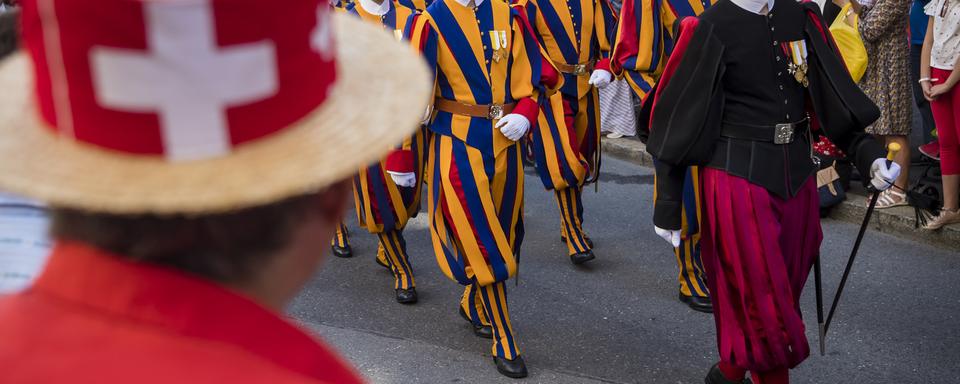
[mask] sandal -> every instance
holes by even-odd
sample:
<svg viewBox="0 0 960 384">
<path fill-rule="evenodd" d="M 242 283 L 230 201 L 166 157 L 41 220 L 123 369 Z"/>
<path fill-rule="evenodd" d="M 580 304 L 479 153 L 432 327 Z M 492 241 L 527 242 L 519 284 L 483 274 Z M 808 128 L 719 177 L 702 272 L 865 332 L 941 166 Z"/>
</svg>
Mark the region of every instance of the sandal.
<svg viewBox="0 0 960 384">
<path fill-rule="evenodd" d="M 896 191 L 892 188 L 885 191 L 883 191 L 877 201 L 875 209 L 886 209 L 903 206 L 908 206 L 908 204 L 906 193 Z"/>
<path fill-rule="evenodd" d="M 947 225 L 958 223 L 960 223 L 960 210 L 949 210 L 945 209 L 940 211 L 938 215 L 930 220 L 923 228 L 927 230 L 937 230 Z"/>
</svg>

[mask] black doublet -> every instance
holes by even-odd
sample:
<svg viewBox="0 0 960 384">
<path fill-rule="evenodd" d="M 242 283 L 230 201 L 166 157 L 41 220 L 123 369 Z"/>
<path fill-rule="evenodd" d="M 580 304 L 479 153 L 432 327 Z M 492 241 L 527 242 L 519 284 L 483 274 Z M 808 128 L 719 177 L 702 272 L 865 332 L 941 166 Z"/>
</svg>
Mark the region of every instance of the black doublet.
<svg viewBox="0 0 960 384">
<path fill-rule="evenodd" d="M 682 57 L 672 57 L 670 61 L 679 60 L 672 76 L 664 79 L 665 85 L 656 99 L 648 97 L 639 120 L 652 123 L 647 149 L 657 160 L 658 185 L 655 224 L 664 229 L 679 229 L 683 176 L 687 166 L 698 165 L 719 169 L 763 187 L 772 194 L 784 199 L 793 197 L 817 170 L 811 158 L 811 142 L 806 129 L 800 129 L 789 144 L 774 144 L 775 125 L 803 121 L 809 112 L 830 139 L 849 154 L 853 155 L 861 172 L 867 175 L 873 160 L 884 155 L 883 147 L 862 130 L 880 117 L 880 111 L 851 80 L 831 41 L 820 28 L 826 28 L 815 4 L 800 4 L 793 0 L 778 0 L 769 15 L 759 15 L 745 10 L 727 0 L 722 0 L 702 14 Z M 787 71 L 791 58 L 784 49 L 784 45 L 799 40 L 806 41 L 809 88 L 803 86 Z M 741 135 L 725 134 L 735 131 L 731 127 L 748 137 L 769 137 L 770 140 L 748 139 Z"/>
</svg>

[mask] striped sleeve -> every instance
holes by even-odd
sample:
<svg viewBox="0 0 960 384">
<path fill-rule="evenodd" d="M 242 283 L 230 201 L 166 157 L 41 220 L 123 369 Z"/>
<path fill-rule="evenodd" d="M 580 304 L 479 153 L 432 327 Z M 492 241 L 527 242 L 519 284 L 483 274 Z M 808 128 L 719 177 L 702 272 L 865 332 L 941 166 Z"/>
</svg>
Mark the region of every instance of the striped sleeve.
<svg viewBox="0 0 960 384">
<path fill-rule="evenodd" d="M 596 34 L 602 59 L 610 59 L 616 39 L 617 29 L 617 16 L 611 3 L 607 0 L 595 0 L 595 13 L 594 11 Z"/>
<path fill-rule="evenodd" d="M 665 30 L 662 18 L 662 0 L 624 0 L 612 62 L 612 67 L 615 74 L 626 79 L 634 91 L 641 99 L 645 99 L 663 68 L 665 59 L 664 38 L 663 34 Z"/>
<path fill-rule="evenodd" d="M 514 19 L 512 23 L 514 40 L 512 56 L 512 63 L 510 75 L 511 83 L 511 94 L 515 100 L 518 100 L 518 105 L 514 112 L 523 115 L 531 122 L 536 122 L 539 114 L 539 105 L 536 101 L 540 94 L 545 93 L 541 80 L 542 72 L 542 54 L 538 43 L 522 16 L 516 9 L 512 9 L 511 14 Z"/>
</svg>

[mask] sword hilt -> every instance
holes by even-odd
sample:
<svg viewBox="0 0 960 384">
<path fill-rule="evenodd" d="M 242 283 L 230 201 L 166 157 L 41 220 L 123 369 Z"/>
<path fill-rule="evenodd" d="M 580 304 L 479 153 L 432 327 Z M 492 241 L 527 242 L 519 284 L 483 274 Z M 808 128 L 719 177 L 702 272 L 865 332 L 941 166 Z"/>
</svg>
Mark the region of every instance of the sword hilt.
<svg viewBox="0 0 960 384">
<path fill-rule="evenodd" d="M 887 153 L 886 159 L 889 161 L 893 161 L 896 155 L 902 148 L 900 144 L 898 143 L 890 143 L 887 148 L 888 152 Z"/>
</svg>

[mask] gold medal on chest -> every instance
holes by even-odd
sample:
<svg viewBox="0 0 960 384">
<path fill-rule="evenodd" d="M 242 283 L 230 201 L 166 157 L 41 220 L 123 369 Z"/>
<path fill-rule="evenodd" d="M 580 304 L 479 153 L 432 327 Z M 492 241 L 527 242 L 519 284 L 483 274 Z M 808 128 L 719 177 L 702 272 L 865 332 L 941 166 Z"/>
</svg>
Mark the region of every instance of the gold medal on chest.
<svg viewBox="0 0 960 384">
<path fill-rule="evenodd" d="M 508 40 L 506 31 L 502 30 L 495 30 L 489 32 L 491 44 L 493 49 L 492 56 L 493 61 L 498 63 L 506 57 L 508 52 Z"/>
<path fill-rule="evenodd" d="M 807 48 L 805 40 L 801 40 L 797 41 L 789 42 L 789 54 L 791 61 L 788 66 L 788 71 L 798 83 L 805 87 L 809 87 L 809 81 L 807 75 L 808 70 L 807 53 Z"/>
</svg>

